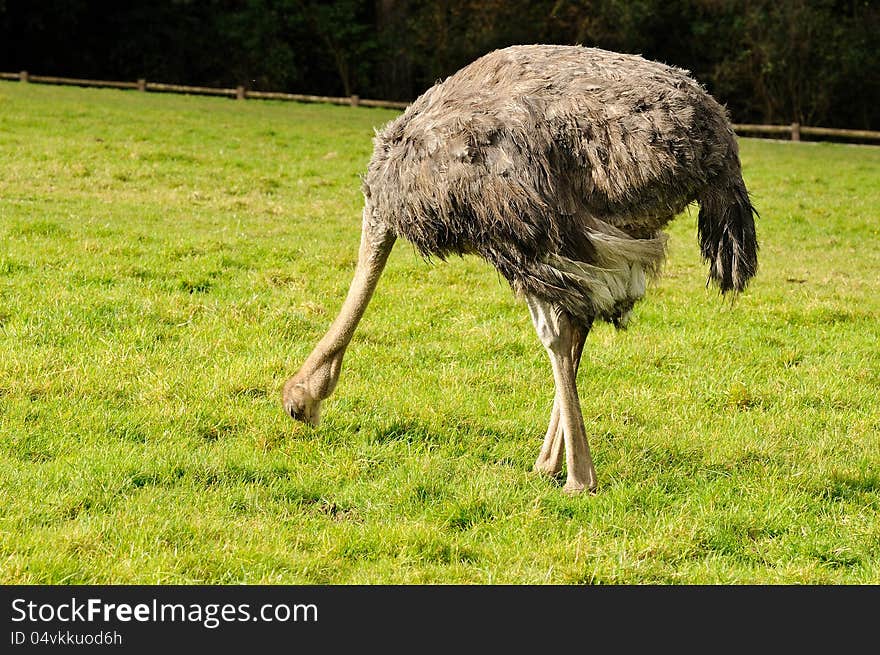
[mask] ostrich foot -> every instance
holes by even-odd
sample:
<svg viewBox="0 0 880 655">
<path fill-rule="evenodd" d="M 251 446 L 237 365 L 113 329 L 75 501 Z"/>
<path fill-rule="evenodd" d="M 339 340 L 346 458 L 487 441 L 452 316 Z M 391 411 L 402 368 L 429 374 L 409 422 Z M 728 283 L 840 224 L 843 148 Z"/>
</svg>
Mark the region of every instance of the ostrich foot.
<svg viewBox="0 0 880 655">
<path fill-rule="evenodd" d="M 568 480 L 563 487 L 563 492 L 570 496 L 576 496 L 586 491 L 592 494 L 597 491 L 597 483 L 594 476 L 594 478 L 586 483 L 584 483 L 572 480 Z"/>
<path fill-rule="evenodd" d="M 553 462 L 546 461 L 539 458 L 535 463 L 533 467 L 534 471 L 544 476 L 552 478 L 557 477 L 561 472 L 561 468 Z"/>
</svg>

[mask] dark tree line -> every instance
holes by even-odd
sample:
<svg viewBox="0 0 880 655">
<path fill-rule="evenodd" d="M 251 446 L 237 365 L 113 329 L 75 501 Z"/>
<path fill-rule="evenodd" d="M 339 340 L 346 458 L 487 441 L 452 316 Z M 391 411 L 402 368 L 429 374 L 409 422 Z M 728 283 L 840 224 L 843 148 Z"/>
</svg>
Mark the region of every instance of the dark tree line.
<svg viewBox="0 0 880 655">
<path fill-rule="evenodd" d="M 790 123 L 880 129 L 880 3 L 875 0 L 434 0 L 149 0 L 0 0 L 0 70 L 104 79 L 147 79 L 164 82 L 226 86 L 244 85 L 252 89 L 410 100 L 434 83 L 485 52 L 514 43 L 577 43 L 639 54 L 687 68 L 729 107 L 739 122 Z"/>
</svg>

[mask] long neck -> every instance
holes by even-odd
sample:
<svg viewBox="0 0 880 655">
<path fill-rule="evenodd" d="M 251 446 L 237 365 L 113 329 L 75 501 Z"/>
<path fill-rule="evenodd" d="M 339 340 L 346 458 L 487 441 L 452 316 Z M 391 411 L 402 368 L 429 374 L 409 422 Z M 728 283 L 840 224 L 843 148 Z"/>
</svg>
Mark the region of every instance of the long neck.
<svg viewBox="0 0 880 655">
<path fill-rule="evenodd" d="M 318 343 L 303 365 L 298 376 L 307 386 L 311 394 L 317 399 L 324 399 L 331 394 L 336 385 L 345 351 L 371 299 L 395 241 L 395 236 L 381 225 L 381 230 L 371 223 L 365 211 L 358 261 L 353 279 L 346 298 L 339 313 L 324 336 Z"/>
</svg>

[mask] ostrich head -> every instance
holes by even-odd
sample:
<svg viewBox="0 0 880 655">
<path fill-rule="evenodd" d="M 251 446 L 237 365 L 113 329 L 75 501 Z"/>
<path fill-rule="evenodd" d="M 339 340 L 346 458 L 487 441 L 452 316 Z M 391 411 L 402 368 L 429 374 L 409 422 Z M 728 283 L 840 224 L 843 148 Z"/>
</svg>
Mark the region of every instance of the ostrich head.
<svg viewBox="0 0 880 655">
<path fill-rule="evenodd" d="M 316 427 L 319 422 L 321 401 L 309 391 L 307 379 L 298 375 L 286 381 L 282 394 L 282 400 L 285 411 L 294 419 Z"/>
</svg>

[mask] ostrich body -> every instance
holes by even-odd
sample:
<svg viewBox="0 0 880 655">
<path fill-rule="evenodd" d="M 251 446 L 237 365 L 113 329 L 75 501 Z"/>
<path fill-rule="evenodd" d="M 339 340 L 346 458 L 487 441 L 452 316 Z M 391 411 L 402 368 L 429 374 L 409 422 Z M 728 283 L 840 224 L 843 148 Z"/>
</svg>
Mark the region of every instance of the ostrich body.
<svg viewBox="0 0 880 655">
<path fill-rule="evenodd" d="M 595 319 L 624 327 L 634 303 L 644 295 L 647 278 L 656 273 L 665 255 L 663 227 L 694 200 L 700 204 L 698 230 L 702 256 L 709 263 L 709 277 L 723 293 L 743 290 L 757 268 L 757 250 L 752 207 L 742 178 L 736 140 L 725 111 L 686 71 L 636 57 L 580 46 L 513 46 L 489 53 L 428 90 L 378 134 L 363 188 L 365 198 L 359 259 L 349 293 L 336 320 L 283 391 L 284 409 L 294 418 L 317 425 L 321 402 L 334 391 L 347 345 L 371 297 L 397 236 L 407 238 L 424 257 L 475 254 L 489 261 L 525 300 L 536 331 L 550 356 L 556 390 L 550 422 L 535 468 L 549 475 L 559 474 L 565 461 L 567 493 L 596 489 L 597 484 L 576 388 L 576 376 L 584 341 Z"/>
</svg>

